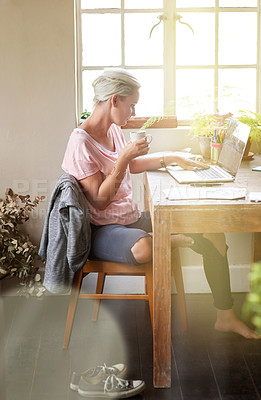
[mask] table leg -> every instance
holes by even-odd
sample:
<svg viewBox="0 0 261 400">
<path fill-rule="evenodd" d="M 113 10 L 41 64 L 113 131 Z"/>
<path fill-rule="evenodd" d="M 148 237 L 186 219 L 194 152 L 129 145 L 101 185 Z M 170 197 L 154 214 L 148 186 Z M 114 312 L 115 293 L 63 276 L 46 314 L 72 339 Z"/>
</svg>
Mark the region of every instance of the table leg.
<svg viewBox="0 0 261 400">
<path fill-rule="evenodd" d="M 252 262 L 256 262 L 261 261 L 261 232 L 255 232 L 254 234 L 253 232 L 252 245 Z"/>
<path fill-rule="evenodd" d="M 154 289 L 153 333 L 153 361 L 154 365 L 153 372 L 153 379 L 154 387 L 163 388 L 171 387 L 171 237 L 168 228 L 169 226 L 167 213 L 159 212 L 156 210 L 154 214 L 153 256 L 153 273 Z"/>
</svg>

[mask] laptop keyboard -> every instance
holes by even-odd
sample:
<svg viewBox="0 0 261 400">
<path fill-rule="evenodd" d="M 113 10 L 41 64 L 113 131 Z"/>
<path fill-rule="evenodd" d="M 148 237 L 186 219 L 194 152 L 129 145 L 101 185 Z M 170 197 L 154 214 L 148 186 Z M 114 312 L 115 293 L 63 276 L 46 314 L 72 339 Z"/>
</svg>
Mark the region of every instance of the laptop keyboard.
<svg viewBox="0 0 261 400">
<path fill-rule="evenodd" d="M 196 168 L 198 169 L 195 169 L 196 174 L 201 178 L 208 179 L 215 179 L 224 178 L 224 175 L 215 169 L 211 168 L 207 169 Z"/>
</svg>

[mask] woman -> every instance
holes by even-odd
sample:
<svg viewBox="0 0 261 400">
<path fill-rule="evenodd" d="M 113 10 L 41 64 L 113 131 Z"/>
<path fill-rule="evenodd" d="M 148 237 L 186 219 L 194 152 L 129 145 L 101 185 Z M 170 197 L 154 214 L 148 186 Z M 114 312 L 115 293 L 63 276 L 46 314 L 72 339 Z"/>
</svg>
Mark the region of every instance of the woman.
<svg viewBox="0 0 261 400">
<path fill-rule="evenodd" d="M 125 125 L 130 117 L 135 116 L 135 107 L 139 99 L 139 93 L 140 83 L 126 70 L 116 69 L 107 70 L 93 82 L 94 94 L 94 108 L 90 117 L 78 128 L 74 130 L 69 140 L 62 166 L 63 170 L 74 176 L 80 183 L 84 191 L 89 206 L 92 231 L 92 245 L 90 258 L 99 259 L 117 262 L 127 262 L 136 265 L 148 262 L 152 257 L 152 240 L 151 233 L 152 229 L 149 213 L 145 212 L 141 213 L 132 198 L 132 190 L 130 173 L 139 173 L 149 170 L 156 169 L 174 162 L 184 169 L 193 169 L 197 167 L 208 168 L 203 163 L 186 159 L 173 153 L 163 156 L 145 157 L 149 150 L 149 145 L 145 138 L 126 144 L 120 127 Z M 172 236 L 172 246 L 190 247 L 195 251 L 203 255 L 204 269 L 214 297 L 214 304 L 217 309 L 216 329 L 225 332 L 235 332 L 247 338 L 259 338 L 259 336 L 236 317 L 232 309 L 233 303 L 231 295 L 226 243 L 224 234 L 195 234 L 187 236 L 182 234 Z"/>
</svg>

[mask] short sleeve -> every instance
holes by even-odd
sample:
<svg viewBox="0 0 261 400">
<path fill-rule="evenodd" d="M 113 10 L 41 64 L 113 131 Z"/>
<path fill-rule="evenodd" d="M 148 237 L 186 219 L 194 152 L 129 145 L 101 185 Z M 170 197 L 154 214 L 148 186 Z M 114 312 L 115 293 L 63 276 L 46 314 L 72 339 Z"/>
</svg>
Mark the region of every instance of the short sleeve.
<svg viewBox="0 0 261 400">
<path fill-rule="evenodd" d="M 62 165 L 62 169 L 66 172 L 74 176 L 78 181 L 92 175 L 99 171 L 99 168 L 93 156 L 88 148 L 88 143 L 82 139 L 80 135 L 78 137 L 72 134 L 67 146 Z"/>
</svg>

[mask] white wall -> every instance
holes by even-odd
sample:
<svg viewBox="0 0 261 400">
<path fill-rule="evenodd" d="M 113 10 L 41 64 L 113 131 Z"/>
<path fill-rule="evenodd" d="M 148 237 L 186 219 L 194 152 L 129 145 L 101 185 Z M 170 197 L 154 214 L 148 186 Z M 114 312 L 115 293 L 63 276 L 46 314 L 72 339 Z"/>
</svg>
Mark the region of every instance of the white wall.
<svg viewBox="0 0 261 400">
<path fill-rule="evenodd" d="M 60 167 L 68 137 L 75 124 L 74 46 L 74 23 L 73 0 L 0 0 L 0 49 L 1 53 L 0 64 L 0 135 L 1 139 L 0 150 L 0 197 L 4 195 L 5 189 L 9 187 L 22 194 L 43 195 L 49 196 L 57 178 L 62 172 Z M 162 133 L 152 129 L 153 139 L 151 150 L 155 151 L 181 149 L 190 145 L 194 151 L 198 151 L 197 143 L 191 136 L 187 136 L 184 129 L 166 130 Z M 243 266 L 250 262 L 250 234 L 237 234 L 228 238 L 232 244 L 229 253 L 232 264 Z M 201 260 L 197 257 L 192 256 L 190 251 L 182 251 L 182 260 L 187 287 L 191 290 L 190 276 L 196 273 L 197 277 L 202 275 Z M 29 223 L 27 229 L 35 243 L 39 243 L 47 202 L 46 200 L 38 209 Z M 134 190 L 137 201 L 142 203 L 141 177 L 134 177 Z M 205 285 L 204 275 L 196 285 L 196 290 Z M 186 275 L 191 265 L 193 269 Z M 236 282 L 243 281 L 241 276 Z"/>
<path fill-rule="evenodd" d="M 56 179 L 62 172 L 60 166 L 69 134 L 75 125 L 74 42 L 73 0 L 0 0 L 0 48 L 1 52 L 0 65 L 0 135 L 1 139 L 0 152 L 0 169 L 1 173 L 0 190 L 0 196 L 3 196 L 6 187 L 10 187 L 22 194 L 41 195 L 48 195 Z M 41 217 L 31 221 L 28 228 L 33 238 L 38 242 L 42 228 L 44 209 L 41 216 L 41 208 L 46 209 L 46 202 L 39 209 L 35 217 Z"/>
</svg>

